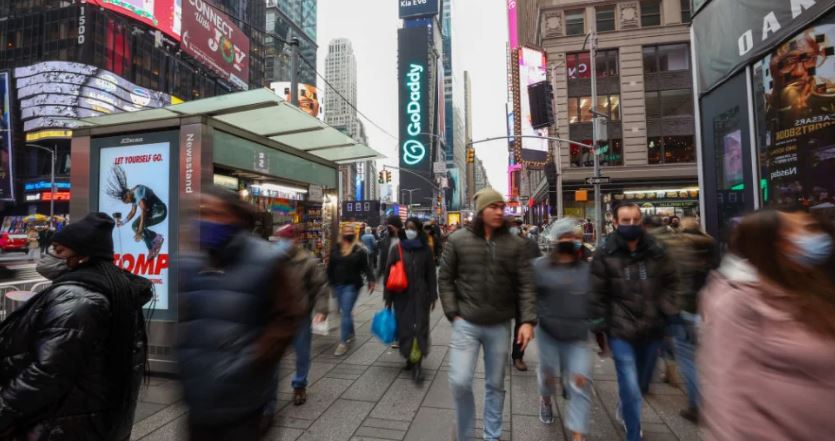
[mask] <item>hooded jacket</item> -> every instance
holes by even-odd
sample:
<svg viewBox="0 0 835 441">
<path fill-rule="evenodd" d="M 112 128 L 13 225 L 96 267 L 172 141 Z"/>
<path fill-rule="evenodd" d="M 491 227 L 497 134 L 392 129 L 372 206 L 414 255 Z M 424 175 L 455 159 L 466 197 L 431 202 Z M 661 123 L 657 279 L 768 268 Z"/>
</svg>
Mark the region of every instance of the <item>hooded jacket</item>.
<svg viewBox="0 0 835 441">
<path fill-rule="evenodd" d="M 122 275 L 128 279 L 135 309 L 132 317 L 113 318 L 108 298 L 110 294 L 94 270 L 83 267 L 67 274 L 31 299 L 22 307 L 11 314 L 0 326 L 0 434 L 13 430 L 17 438 L 35 441 L 120 441 L 129 439 L 147 350 L 147 339 L 144 327 L 138 326 L 133 339 L 134 355 L 129 377 L 114 382 L 110 373 L 119 368 L 109 365 L 111 349 L 107 343 L 113 327 L 131 320 L 139 321 L 143 305 L 153 297 L 152 285 L 148 280 L 123 271 Z M 126 386 L 121 382 L 129 382 L 129 397 L 125 406 L 120 406 L 117 392 Z"/>
</svg>

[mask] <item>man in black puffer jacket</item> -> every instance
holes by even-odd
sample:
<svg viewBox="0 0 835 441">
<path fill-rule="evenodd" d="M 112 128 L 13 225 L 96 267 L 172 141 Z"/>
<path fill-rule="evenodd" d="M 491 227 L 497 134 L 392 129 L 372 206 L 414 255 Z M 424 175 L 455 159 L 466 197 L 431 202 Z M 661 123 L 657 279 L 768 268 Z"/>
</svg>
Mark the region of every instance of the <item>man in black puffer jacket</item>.
<svg viewBox="0 0 835 441">
<path fill-rule="evenodd" d="M 616 365 L 623 419 L 627 430 L 627 441 L 638 441 L 640 437 L 640 412 L 643 394 L 648 391 L 668 320 L 677 314 L 676 294 L 677 281 L 676 270 L 663 247 L 651 235 L 644 232 L 640 207 L 631 203 L 618 206 L 614 212 L 617 231 L 606 238 L 605 243 L 596 251 L 592 266 L 592 288 L 593 292 L 592 315 L 597 324 L 598 330 L 606 332 Z"/>
<path fill-rule="evenodd" d="M 141 307 L 152 298 L 152 286 L 149 281 L 117 268 L 113 263 L 112 219 L 104 213 L 92 213 L 76 223 L 70 224 L 54 236 L 53 246 L 38 263 L 37 271 L 54 282 L 9 316 L 0 326 L 0 439 L 49 441 L 129 441 L 138 392 L 145 368 L 147 339 Z"/>
</svg>

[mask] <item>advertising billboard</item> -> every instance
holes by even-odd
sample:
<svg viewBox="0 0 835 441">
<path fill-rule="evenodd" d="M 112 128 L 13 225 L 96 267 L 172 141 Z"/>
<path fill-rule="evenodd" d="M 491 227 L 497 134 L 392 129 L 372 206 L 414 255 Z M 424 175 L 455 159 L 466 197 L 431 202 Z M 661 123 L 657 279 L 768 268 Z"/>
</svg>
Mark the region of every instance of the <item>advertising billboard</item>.
<svg viewBox="0 0 835 441">
<path fill-rule="evenodd" d="M 766 129 L 761 139 L 761 149 L 765 162 L 762 177 L 767 180 L 767 188 L 762 198 L 767 205 L 798 202 L 806 206 L 835 203 L 835 17 L 831 16 L 826 22 L 808 28 L 778 47 L 755 66 L 755 93 L 759 93 L 765 105 L 764 115 L 760 115 L 760 126 Z"/>
<path fill-rule="evenodd" d="M 439 11 L 439 0 L 399 0 L 400 7 L 399 8 L 399 16 L 401 19 L 408 18 L 422 17 L 438 15 Z"/>
<path fill-rule="evenodd" d="M 300 83 L 298 86 L 298 92 L 299 108 L 314 117 L 318 117 L 320 112 L 320 103 L 318 97 L 318 91 L 315 86 L 308 84 Z M 269 87 L 277 94 L 289 102 L 291 86 L 290 82 L 272 82 Z"/>
<path fill-rule="evenodd" d="M 400 189 L 418 189 L 413 196 L 413 201 L 423 204 L 427 198 L 432 198 L 432 138 L 429 134 L 432 130 L 430 119 L 432 106 L 430 88 L 433 82 L 429 60 L 429 28 L 425 27 L 403 28 L 398 30 L 398 47 L 399 127 L 400 143 L 398 156 L 400 169 L 407 171 L 400 174 Z"/>
<path fill-rule="evenodd" d="M 210 69 L 243 90 L 248 89 L 249 75 L 249 56 L 250 44 L 249 39 L 232 20 L 230 17 L 204 0 L 184 0 L 183 7 L 182 34 L 181 47 L 184 52 L 193 57 Z"/>
<path fill-rule="evenodd" d="M 514 49 L 518 47 L 518 31 L 517 0 L 506 0 L 507 6 L 509 40 L 508 40 L 510 49 Z"/>
<path fill-rule="evenodd" d="M 515 113 L 515 133 L 525 136 L 548 136 L 548 128 L 534 129 L 531 120 L 530 101 L 528 93 L 528 86 L 547 80 L 547 62 L 544 52 L 526 47 L 522 47 L 517 50 L 518 58 L 518 76 L 516 80 L 518 85 L 518 96 L 514 97 L 517 101 L 518 107 Z M 547 154 L 549 145 L 547 140 L 528 138 L 517 138 L 516 147 L 520 151 L 522 161 L 533 161 L 544 162 L 547 158 Z"/>
<path fill-rule="evenodd" d="M 117 225 L 113 232 L 113 239 L 115 251 L 114 263 L 126 270 L 146 278 L 154 284 L 155 292 L 153 309 L 169 310 L 169 247 L 171 234 L 170 221 L 170 184 L 169 173 L 172 153 L 171 142 L 159 142 L 143 143 L 143 137 L 131 137 L 109 146 L 103 146 L 99 151 L 98 211 L 112 215 Z"/>
<path fill-rule="evenodd" d="M 11 85 L 9 72 L 0 72 L 0 200 L 14 200 L 13 188 L 14 190 L 12 172 L 13 138 L 12 134 L 13 125 L 11 119 L 11 105 L 10 101 Z"/>
<path fill-rule="evenodd" d="M 57 61 L 49 61 L 15 69 L 15 75 L 19 105 L 24 126 L 24 131 L 28 132 L 44 128 L 72 128 L 78 125 L 76 119 L 122 112 L 129 112 L 161 107 L 171 104 L 172 99 L 169 95 L 140 87 L 107 70 L 81 63 Z"/>
<path fill-rule="evenodd" d="M 93 4 L 126 16 L 152 27 L 164 33 L 175 40 L 179 40 L 181 32 L 182 0 L 87 0 L 86 3 Z"/>
</svg>

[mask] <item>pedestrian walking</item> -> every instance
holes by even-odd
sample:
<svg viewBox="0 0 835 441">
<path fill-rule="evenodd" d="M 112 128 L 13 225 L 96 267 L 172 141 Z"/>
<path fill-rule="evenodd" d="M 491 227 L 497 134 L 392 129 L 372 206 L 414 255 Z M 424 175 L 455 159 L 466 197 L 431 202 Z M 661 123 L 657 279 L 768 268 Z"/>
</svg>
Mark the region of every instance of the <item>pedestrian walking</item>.
<svg viewBox="0 0 835 441">
<path fill-rule="evenodd" d="M 526 258 L 532 261 L 542 256 L 542 253 L 537 242 L 529 237 L 523 228 L 523 221 L 518 217 L 514 222 L 515 225 L 510 228 L 510 233 L 523 239 L 527 253 Z M 519 330 L 523 324 L 517 313 L 514 323 L 514 336 L 512 346 L 511 358 L 513 362 L 514 368 L 523 373 L 529 369 L 524 361 L 524 350 L 519 343 Z"/>
<path fill-rule="evenodd" d="M 835 297 L 833 246 L 835 238 L 832 225 L 819 222 L 807 213 L 766 210 L 744 217 L 732 235 L 730 251 L 703 291 L 701 302 L 703 319 L 698 361 L 703 397 L 701 416 L 706 441 L 774 441 L 783 440 L 812 441 L 832 438 L 835 428 L 832 410 L 835 406 Z"/>
<path fill-rule="evenodd" d="M 308 376 L 311 364 L 312 325 L 321 323 L 326 320 L 329 313 L 329 305 L 330 289 L 325 271 L 320 261 L 300 245 L 302 230 L 296 225 L 289 224 L 282 227 L 275 234 L 279 239 L 279 245 L 285 248 L 287 255 L 286 267 L 288 272 L 297 276 L 300 280 L 301 294 L 306 308 L 297 332 L 293 340 L 293 344 L 296 360 L 296 370 L 291 382 L 293 390 L 293 404 L 297 406 L 305 404 L 307 400 L 307 394 Z M 268 404 L 265 414 L 272 417 L 277 409 L 278 375 L 275 379 L 275 393 Z"/>
<path fill-rule="evenodd" d="M 556 394 L 556 377 L 561 377 L 564 394 L 568 400 L 565 425 L 570 434 L 571 441 L 584 441 L 589 432 L 592 387 L 591 373 L 592 353 L 588 345 L 591 289 L 591 279 L 590 264 L 581 258 L 583 230 L 578 219 L 564 218 L 554 223 L 550 231 L 550 240 L 553 246 L 551 254 L 536 260 L 533 265 L 538 304 L 539 323 L 536 331 L 540 360 L 538 375 L 540 395 L 540 421 L 551 425 L 554 421 L 553 401 Z"/>
<path fill-rule="evenodd" d="M 255 225 L 255 210 L 235 193 L 221 188 L 209 187 L 202 192 L 199 217 L 194 228 L 200 248 L 198 252 L 184 257 L 179 264 L 181 277 L 177 356 L 185 403 L 188 407 L 189 439 L 195 441 L 250 441 L 258 439 L 270 421 L 264 417 L 264 409 L 275 394 L 273 380 L 280 357 L 292 341 L 305 312 L 296 277 L 289 273 L 286 251 L 250 234 Z"/>
<path fill-rule="evenodd" d="M 640 208 L 637 204 L 627 203 L 614 208 L 614 219 L 617 230 L 606 238 L 604 244 L 596 251 L 592 264 L 593 298 L 593 317 L 599 329 L 606 332 L 616 368 L 619 388 L 620 403 L 619 408 L 627 433 L 627 441 L 639 441 L 641 437 L 640 415 L 643 395 L 648 392 L 655 368 L 667 321 L 678 313 L 675 296 L 677 279 L 675 268 L 664 249 L 654 237 L 644 232 Z"/>
<path fill-rule="evenodd" d="M 387 274 L 385 271 L 386 265 L 392 247 L 399 242 L 400 232 L 403 228 L 403 223 L 399 216 L 391 215 L 386 220 L 386 230 L 385 234 L 381 239 L 380 246 L 378 247 L 379 253 L 379 263 L 376 278 L 378 280 L 382 278 L 384 285 Z"/>
<path fill-rule="evenodd" d="M 52 283 L 11 314 L 0 326 L 0 440 L 80 440 L 127 441 L 130 437 L 137 399 L 147 362 L 147 338 L 142 306 L 152 298 L 152 284 L 147 280 L 124 271 L 113 264 L 113 219 L 102 213 L 92 213 L 55 234 L 53 245 L 35 269 Z"/>
<path fill-rule="evenodd" d="M 449 381 L 456 408 L 456 439 L 463 441 L 472 436 L 475 422 L 475 403 L 473 393 L 473 377 L 480 349 L 484 349 L 485 382 L 484 429 L 484 440 L 498 440 L 502 434 L 502 414 L 505 395 L 504 382 L 511 331 L 511 321 L 519 309 L 521 325 L 518 340 L 523 350 L 533 338 L 536 321 L 536 296 L 533 285 L 531 265 L 524 241 L 510 233 L 504 219 L 505 202 L 498 192 L 488 188 L 478 192 L 475 196 L 476 217 L 473 224 L 450 235 L 442 257 L 439 274 L 439 292 L 445 315 L 452 323 Z"/>
<path fill-rule="evenodd" d="M 361 240 L 366 249 L 368 255 L 369 265 L 372 271 L 376 271 L 377 261 L 377 255 L 378 251 L 377 246 L 377 238 L 374 236 L 372 227 L 365 227 L 364 232 L 365 233 L 361 236 Z"/>
<path fill-rule="evenodd" d="M 367 280 L 369 293 L 373 293 L 376 285 L 375 278 L 369 266 L 367 254 L 362 246 L 357 241 L 353 227 L 345 226 L 342 231 L 341 239 L 331 252 L 327 269 L 328 279 L 335 292 L 339 304 L 341 325 L 340 330 L 340 342 L 334 352 L 334 356 L 341 356 L 347 353 L 354 340 L 354 326 L 352 312 L 360 291 L 364 283 L 363 276 Z"/>
<path fill-rule="evenodd" d="M 33 261 L 37 261 L 40 257 L 40 252 L 39 233 L 34 227 L 30 227 L 27 233 L 28 251 L 28 259 Z"/>
<path fill-rule="evenodd" d="M 421 365 L 423 360 L 429 353 L 430 313 L 435 307 L 438 298 L 434 257 L 428 244 L 427 235 L 420 220 L 416 218 L 408 218 L 399 242 L 390 253 L 386 269 L 387 274 L 393 265 L 403 259 L 409 287 L 403 292 L 395 292 L 384 290 L 384 299 L 387 307 L 393 307 L 397 321 L 400 354 L 406 359 L 406 370 L 411 370 L 413 378 L 416 382 L 422 381 Z"/>
</svg>

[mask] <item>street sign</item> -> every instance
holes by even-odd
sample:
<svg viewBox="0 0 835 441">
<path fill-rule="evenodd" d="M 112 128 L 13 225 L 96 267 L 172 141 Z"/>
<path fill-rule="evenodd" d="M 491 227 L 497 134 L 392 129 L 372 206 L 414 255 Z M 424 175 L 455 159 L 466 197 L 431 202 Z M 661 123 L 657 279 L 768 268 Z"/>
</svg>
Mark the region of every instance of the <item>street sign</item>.
<svg viewBox="0 0 835 441">
<path fill-rule="evenodd" d="M 433 172 L 436 174 L 445 174 L 447 171 L 447 165 L 445 161 L 438 161 L 433 163 Z"/>
<path fill-rule="evenodd" d="M 608 153 L 609 149 L 609 147 L 607 144 L 596 149 L 595 152 L 596 155 L 602 155 Z"/>
<path fill-rule="evenodd" d="M 603 176 L 599 177 L 589 177 L 585 179 L 585 182 L 590 185 L 603 184 L 609 183 L 610 181 L 610 177 L 606 176 Z"/>
</svg>

